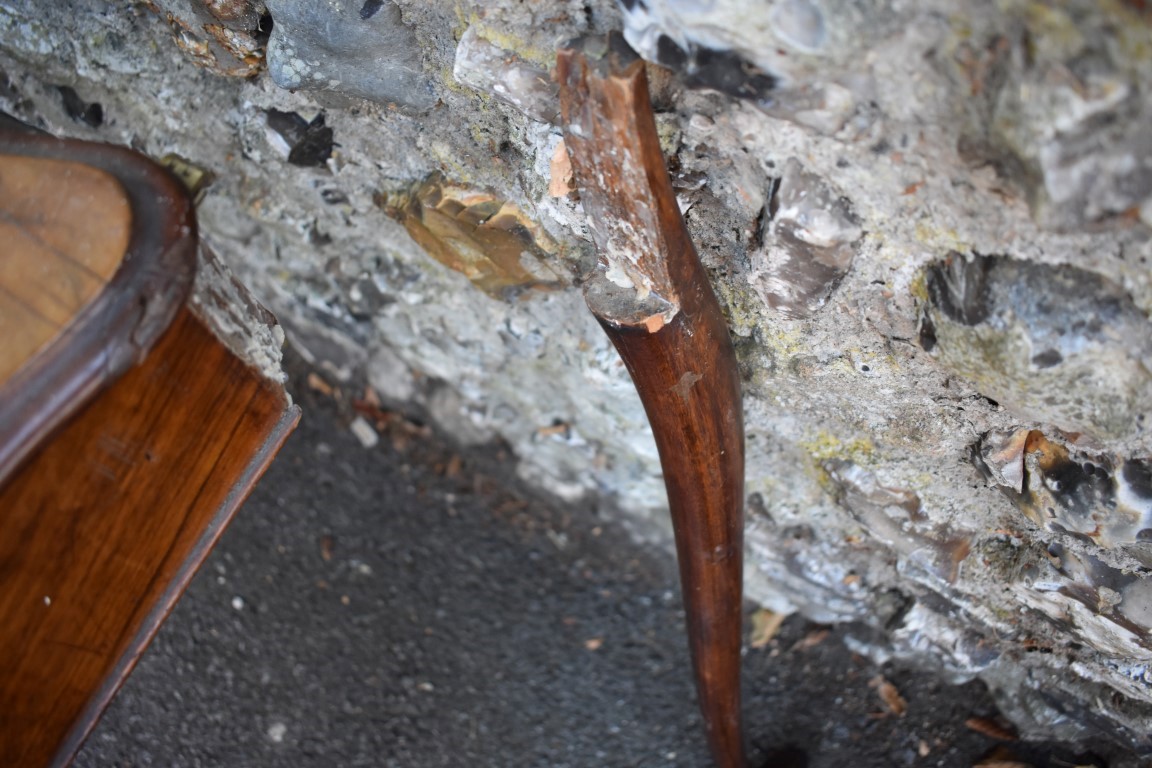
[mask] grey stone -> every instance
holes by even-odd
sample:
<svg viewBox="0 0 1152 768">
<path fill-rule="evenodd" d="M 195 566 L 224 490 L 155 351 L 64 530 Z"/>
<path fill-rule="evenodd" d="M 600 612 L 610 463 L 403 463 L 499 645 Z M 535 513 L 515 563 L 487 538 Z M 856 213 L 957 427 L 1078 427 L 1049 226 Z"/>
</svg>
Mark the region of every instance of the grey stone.
<svg viewBox="0 0 1152 768">
<path fill-rule="evenodd" d="M 954 254 L 927 269 L 925 278 L 929 300 L 921 333 L 922 343 L 946 367 L 973 382 L 980 392 L 1006 406 L 1021 419 L 1052 424 L 1066 431 L 1084 433 L 1099 439 L 1132 439 L 1146 434 L 1145 415 L 1152 411 L 1152 323 L 1119 286 L 1097 274 L 1068 265 L 1050 266 L 996 256 Z"/>
<path fill-rule="evenodd" d="M 457 81 L 512 106 L 530 118 L 541 122 L 556 123 L 559 118 L 558 87 L 546 69 L 526 61 L 516 53 L 503 49 L 484 38 L 475 27 L 469 27 L 461 37 L 457 47 L 453 73 Z"/>
<path fill-rule="evenodd" d="M 690 87 L 709 89 L 737 97 L 767 101 L 779 82 L 775 67 L 753 64 L 735 41 L 724 39 L 716 40 L 706 33 L 715 16 L 731 12 L 732 8 L 715 9 L 714 4 L 696 6 L 658 1 L 650 3 L 621 3 L 625 9 L 625 36 L 629 44 L 645 58 L 683 74 Z"/>
<path fill-rule="evenodd" d="M 895 15 L 888 4 L 847 2 L 839 0 L 720 0 L 704 3 L 686 3 L 673 0 L 620 1 L 624 19 L 624 34 L 630 45 L 645 58 L 682 73 L 688 86 L 714 90 L 769 106 L 779 89 L 802 88 L 828 79 L 827 75 L 852 60 L 863 45 L 855 31 L 866 16 L 871 29 L 885 29 Z"/>
<path fill-rule="evenodd" d="M 1114 21 L 1075 5 L 1045 9 L 1036 19 L 1025 17 L 1029 35 L 1014 36 L 1002 66 L 1011 73 L 1001 77 L 990 128 L 994 143 L 1030 171 L 1025 179 L 1038 217 L 1048 226 L 1062 228 L 1109 219 L 1138 208 L 1152 197 L 1152 112 L 1147 90 L 1147 29 L 1136 19 L 1116 21 L 1125 28 L 1118 37 Z"/>
<path fill-rule="evenodd" d="M 838 500 L 867 530 L 904 559 L 904 568 L 912 567 L 925 571 L 929 576 L 950 584 L 957 580 L 960 567 L 971 551 L 972 531 L 952 531 L 939 525 L 932 524 L 925 514 L 918 496 L 908 490 L 881 485 L 874 474 L 847 460 L 829 460 L 824 467 L 838 487 Z"/>
<path fill-rule="evenodd" d="M 407 365 L 396 353 L 386 346 L 377 348 L 367 364 L 367 375 L 370 383 L 382 397 L 391 403 L 411 403 L 417 396 L 417 384 L 411 371 Z"/>
<path fill-rule="evenodd" d="M 465 446 L 480 445 L 493 439 L 494 433 L 484 425 L 483 413 L 468 403 L 455 388 L 445 382 L 434 387 L 428 398 L 427 407 L 430 415 L 441 428 Z"/>
<path fill-rule="evenodd" d="M 770 25 L 778 37 L 793 47 L 808 53 L 814 53 L 820 51 L 828 40 L 823 13 L 819 7 L 808 0 L 780 0 L 771 7 L 768 16 Z"/>
<path fill-rule="evenodd" d="M 428 110 L 437 103 L 430 80 L 423 70 L 421 50 L 412 29 L 404 24 L 400 8 L 388 0 L 367 15 L 360 12 L 367 5 L 359 0 L 268 0 L 267 5 L 274 23 L 267 53 L 268 70 L 275 84 L 284 89 L 331 91 L 384 104 L 393 103 L 419 110 Z"/>
<path fill-rule="evenodd" d="M 826 182 L 814 174 L 804 171 L 798 160 L 789 157 L 765 215 L 760 237 L 764 245 L 750 254 L 752 277 L 757 290 L 769 306 L 788 319 L 808 317 L 826 304 L 831 294 L 850 268 L 862 232 L 847 200 L 830 189 Z"/>
<path fill-rule="evenodd" d="M 559 131 L 541 110 L 497 103 L 498 82 L 523 104 L 547 102 L 541 82 L 504 76 L 520 66 L 547 72 L 559 39 L 628 26 L 648 59 L 664 34 L 685 56 L 656 98 L 660 136 L 691 233 L 731 325 L 745 379 L 748 511 L 746 594 L 766 606 L 824 621 L 860 621 L 860 650 L 987 682 L 1025 735 L 1064 738 L 1101 734 L 1152 753 L 1152 652 L 1146 646 L 1149 596 L 1140 517 L 1126 519 L 1152 450 L 1148 416 L 1148 314 L 1152 309 L 1152 202 L 1140 201 L 1152 58 L 1149 18 L 1130 3 L 858 0 L 647 2 L 622 15 L 612 1 L 414 0 L 336 4 L 272 2 L 284 40 L 305 39 L 352 79 L 398 89 L 435 110 L 379 108 L 330 91 L 284 90 L 262 75 L 222 78 L 213 64 L 174 43 L 168 12 L 204 24 L 182 1 L 157 0 L 158 15 L 139 4 L 0 2 L 0 107 L 53 132 L 132 145 L 159 158 L 174 152 L 217 176 L 199 206 L 200 230 L 223 262 L 278 314 L 292 344 L 351 387 L 368 380 L 426 410 L 463 440 L 501 439 L 515 455 L 521 477 L 548 492 L 618 515 L 639 536 L 666 541 L 665 498 L 657 453 L 627 372 L 588 312 L 575 280 L 595 262 L 587 211 L 551 177 L 564 166 Z M 493 290 L 384 209 L 434 175 L 459 192 L 455 210 L 479 229 L 505 222 L 511 274 L 523 268 L 547 282 L 547 290 Z M 1039 432 L 1107 472 L 1061 506 L 1064 479 L 1010 460 L 982 482 L 972 452 L 1020 429 Z M 334 141 L 323 165 L 293 165 L 289 140 L 268 125 L 270 110 L 325 120 Z M 713 73 L 776 77 L 766 102 L 677 87 L 711 61 Z M 104 111 L 98 130 L 68 117 L 56 88 L 64 84 Z M 325 49 L 326 21 L 341 31 L 383 26 L 354 51 Z M 1011 495 L 1026 484 L 1037 500 L 1050 498 L 1058 520 L 1030 516 Z M 771 308 L 768 275 L 794 293 L 790 313 Z M 486 218 L 494 200 L 516 209 L 516 219 Z M 524 232 L 555 247 L 521 250 Z M 967 539 L 970 555 L 943 543 Z M 984 261 L 949 254 L 1003 254 Z"/>
</svg>

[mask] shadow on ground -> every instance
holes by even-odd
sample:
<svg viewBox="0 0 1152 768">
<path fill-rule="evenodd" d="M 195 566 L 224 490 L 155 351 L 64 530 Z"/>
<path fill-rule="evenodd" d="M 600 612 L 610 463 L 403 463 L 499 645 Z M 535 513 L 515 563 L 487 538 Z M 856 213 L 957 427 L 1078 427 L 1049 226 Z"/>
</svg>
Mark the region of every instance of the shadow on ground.
<svg viewBox="0 0 1152 768">
<path fill-rule="evenodd" d="M 332 395 L 297 387 L 306 417 L 192 585 L 77 760 L 76 766 L 325 766 L 549 768 L 625 767 L 698 768 L 708 765 L 690 674 L 673 562 L 669 553 L 636 547 L 622 530 L 588 510 L 560 510 L 509 490 L 510 463 L 497 453 L 462 458 L 426 430 L 383 413 L 381 444 L 368 450 L 350 433 Z M 996 709 L 977 683 L 955 688 L 925 674 L 874 665 L 844 647 L 844 630 L 814 626 L 794 617 L 763 648 L 749 651 L 745 662 L 746 710 L 755 755 L 790 744 L 803 748 L 811 768 L 922 766 L 1073 766 L 1090 764 L 1066 751 L 1034 745 L 1002 744 L 964 724 L 972 718 L 994 718 Z"/>
</svg>

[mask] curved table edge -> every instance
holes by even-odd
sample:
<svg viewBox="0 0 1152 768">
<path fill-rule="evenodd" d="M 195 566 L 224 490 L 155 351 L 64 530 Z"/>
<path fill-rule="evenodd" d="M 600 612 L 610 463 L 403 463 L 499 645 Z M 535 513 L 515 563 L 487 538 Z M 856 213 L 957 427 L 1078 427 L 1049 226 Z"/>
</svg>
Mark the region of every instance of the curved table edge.
<svg viewBox="0 0 1152 768">
<path fill-rule="evenodd" d="M 132 210 L 131 233 L 127 252 L 120 266 L 100 295 L 80 312 L 70 325 L 0 388 L 0 485 L 5 481 L 53 431 L 144 356 L 163 333 L 191 292 L 196 270 L 197 228 L 194 205 L 185 188 L 164 167 L 128 148 L 24 132 L 0 125 L 0 154 L 75 161 L 108 172 L 123 186 Z"/>
</svg>

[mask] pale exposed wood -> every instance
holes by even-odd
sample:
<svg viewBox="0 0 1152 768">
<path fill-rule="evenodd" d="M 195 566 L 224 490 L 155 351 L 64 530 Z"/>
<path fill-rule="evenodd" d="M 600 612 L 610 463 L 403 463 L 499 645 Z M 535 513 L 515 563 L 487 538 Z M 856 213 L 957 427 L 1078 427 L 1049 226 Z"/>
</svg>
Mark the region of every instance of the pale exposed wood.
<svg viewBox="0 0 1152 768">
<path fill-rule="evenodd" d="M 601 263 L 585 284 L 585 299 L 628 368 L 651 425 L 660 455 L 676 541 L 687 627 L 701 710 L 716 768 L 745 768 L 740 689 L 743 530 L 744 442 L 740 376 L 728 328 L 680 212 L 660 148 L 643 63 L 616 37 L 560 49 L 557 68 L 567 148 Z"/>
<path fill-rule="evenodd" d="M 58 334 L 60 327 L 41 316 L 3 290 L 0 290 L 0 380 L 7 379 L 47 343 Z"/>
<path fill-rule="evenodd" d="M 193 205 L 185 190 L 167 171 L 131 149 L 104 144 L 58 139 L 5 123 L 0 126 L 0 483 L 4 482 L 51 432 L 143 356 L 169 324 L 189 293 L 195 273 L 197 237 Z"/>
<path fill-rule="evenodd" d="M 119 181 L 106 171 L 73 161 L 0 154 L 0 204 L 6 221 L 19 225 L 50 249 L 65 256 L 106 283 L 118 267 L 128 246 L 132 217 L 129 201 Z"/>
<path fill-rule="evenodd" d="M 127 252 L 132 226 L 131 206 L 121 184 L 111 175 L 99 169 L 64 160 L 0 155 L 0 356 L 0 383 L 9 378 L 37 352 L 55 339 L 112 278 Z"/>
<path fill-rule="evenodd" d="M 62 764 L 73 754 L 227 523 L 299 417 L 282 391 L 238 359 L 185 308 L 142 365 L 131 370 L 74 419 L 0 491 L 0 765 L 37 767 Z"/>
</svg>

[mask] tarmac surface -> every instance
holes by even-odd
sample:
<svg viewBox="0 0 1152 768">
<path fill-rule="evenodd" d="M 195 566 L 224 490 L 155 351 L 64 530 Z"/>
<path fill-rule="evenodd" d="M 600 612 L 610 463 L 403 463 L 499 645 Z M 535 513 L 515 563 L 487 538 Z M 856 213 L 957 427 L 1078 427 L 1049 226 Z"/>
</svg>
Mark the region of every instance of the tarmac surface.
<svg viewBox="0 0 1152 768">
<path fill-rule="evenodd" d="M 359 411 L 379 428 L 380 444 L 367 449 L 349 429 L 351 396 L 300 376 L 293 388 L 305 418 L 196 578 L 81 753 L 75 766 L 282 766 L 286 767 L 701 768 L 709 764 L 692 684 L 674 563 L 670 552 L 635 545 L 620 526 L 601 519 L 593 509 L 558 508 L 528 495 L 511 480 L 513 461 L 498 448 L 461 454 L 428 429 L 360 402 Z M 982 685 L 954 687 L 925 673 L 873 663 L 848 651 L 843 638 L 859 628 L 818 626 L 792 616 L 774 634 L 764 631 L 761 613 L 744 662 L 745 709 L 754 765 L 790 746 L 790 759 L 772 764 L 821 768 L 1104 766 L 1104 760 L 1071 749 L 1014 742 Z"/>
</svg>

